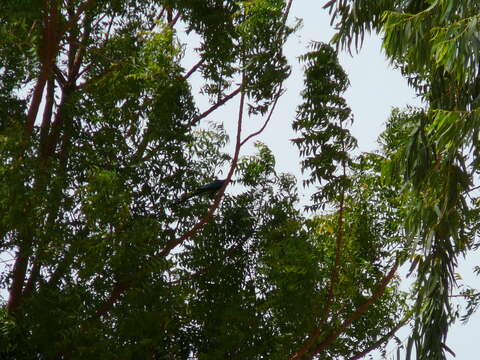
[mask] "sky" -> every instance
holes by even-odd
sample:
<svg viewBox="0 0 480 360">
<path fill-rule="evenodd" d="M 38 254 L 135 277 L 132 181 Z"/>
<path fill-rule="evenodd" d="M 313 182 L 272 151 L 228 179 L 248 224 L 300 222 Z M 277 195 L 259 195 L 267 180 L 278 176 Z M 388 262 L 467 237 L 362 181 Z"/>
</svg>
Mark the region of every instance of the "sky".
<svg viewBox="0 0 480 360">
<path fill-rule="evenodd" d="M 376 34 L 366 38 L 360 52 L 351 55 L 345 52 L 339 54 L 339 60 L 349 76 L 351 86 L 344 96 L 354 115 L 354 122 L 351 128 L 352 134 L 357 138 L 360 151 L 375 151 L 378 147 L 376 142 L 393 107 L 422 106 L 421 101 L 399 72 L 391 66 L 381 50 L 381 40 Z M 303 21 L 303 27 L 288 40 L 285 53 L 292 67 L 292 74 L 285 84 L 286 94 L 281 98 L 270 124 L 264 132 L 255 139 L 264 142 L 273 152 L 276 158 L 276 170 L 282 172 L 289 172 L 301 178 L 298 150 L 290 142 L 295 135 L 290 126 L 295 116 L 296 107 L 301 101 L 300 94 L 303 84 L 301 66 L 296 58 L 305 52 L 310 41 L 329 42 L 335 30 L 330 26 L 330 16 L 321 6 L 326 2 L 317 0 L 294 0 L 290 15 L 290 21 L 300 17 Z M 457 324 L 451 327 L 446 343 L 457 354 L 456 359 L 475 359 L 479 356 L 474 352 L 476 339 L 480 330 L 480 317 L 475 314 L 467 325 Z M 223 122 L 232 139 L 234 138 L 238 104 L 234 102 L 218 110 L 213 118 Z M 474 255 L 462 261 L 458 271 L 465 282 L 474 287 L 479 279 L 473 275 L 471 269 L 475 262 Z M 249 121 L 245 121 L 245 135 L 261 126 L 259 121 Z M 396 334 L 403 342 L 409 336 L 409 328 L 405 327 Z M 387 359 L 393 359 L 396 354 L 396 344 L 388 346 Z M 301 184 L 299 184 L 304 203 L 309 196 L 309 192 L 301 189 Z M 253 147 L 246 147 L 241 154 L 249 153 Z M 373 353 L 373 359 L 381 359 L 380 353 Z M 449 360 L 454 358 L 448 355 Z M 408 288 L 406 281 L 404 287 Z"/>
</svg>

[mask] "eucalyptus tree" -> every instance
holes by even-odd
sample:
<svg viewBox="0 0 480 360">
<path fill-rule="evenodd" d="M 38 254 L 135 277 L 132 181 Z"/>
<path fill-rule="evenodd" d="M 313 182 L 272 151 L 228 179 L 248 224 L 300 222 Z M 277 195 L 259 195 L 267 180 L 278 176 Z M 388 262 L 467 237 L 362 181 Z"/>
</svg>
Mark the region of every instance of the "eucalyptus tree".
<svg viewBox="0 0 480 360">
<path fill-rule="evenodd" d="M 455 315 L 451 302 L 451 296 L 455 286 L 455 270 L 459 256 L 477 247 L 475 236 L 478 225 L 476 183 L 476 175 L 478 171 L 479 137 L 478 121 L 480 92 L 479 58 L 480 35 L 479 31 L 480 5 L 477 1 L 461 0 L 395 1 L 333 0 L 326 3 L 339 30 L 334 40 L 343 48 L 359 47 L 366 32 L 381 33 L 385 52 L 395 66 L 399 68 L 426 103 L 424 108 L 393 113 L 382 139 L 385 153 L 385 180 L 390 184 L 403 182 L 405 221 L 404 226 L 412 238 L 406 252 L 414 260 L 413 265 L 418 271 L 415 285 L 416 303 L 415 324 L 407 352 L 409 358 L 414 343 L 418 359 L 444 359 L 449 348 L 446 344 L 447 330 Z M 470 296 L 471 302 L 475 303 L 475 296 Z"/>
<path fill-rule="evenodd" d="M 283 52 L 285 41 L 295 28 L 286 25 L 292 1 L 266 0 L 236 2 L 213 0 L 114 1 L 72 0 L 61 1 L 7 0 L 0 4 L 0 249 L 3 263 L 0 282 L 9 291 L 1 309 L 1 355 L 13 358 L 92 358 L 251 359 L 268 358 L 359 357 L 382 344 L 403 319 L 403 299 L 393 279 L 398 263 L 390 250 L 397 239 L 388 229 L 396 229 L 398 219 L 370 211 L 380 195 L 371 174 L 348 155 L 356 143 L 346 128 L 351 113 L 341 95 L 349 84 L 332 48 L 320 43 L 305 55 L 305 88 L 294 126 L 300 136 L 295 140 L 304 158 L 303 167 L 312 174 L 310 184 L 322 184 L 311 209 L 334 209 L 309 220 L 296 208 L 297 194 L 293 177 L 275 173 L 272 153 L 259 143 L 256 156 L 240 157 L 241 147 L 264 130 L 271 119 L 290 69 Z M 232 155 L 223 150 L 228 138 L 221 124 L 201 126 L 217 109 L 238 98 L 238 112 L 228 120 L 237 124 Z M 227 178 L 214 198 L 196 197 L 185 203 L 177 200 L 224 170 Z M 194 75 L 202 80 L 201 91 L 211 101 L 208 109 L 199 109 L 189 82 Z M 258 132 L 243 134 L 242 123 L 247 116 L 259 119 Z M 188 70 L 181 65 L 190 45 L 198 59 Z M 237 196 L 224 193 L 233 180 L 243 186 Z M 181 41 L 196 33 L 199 42 Z"/>
</svg>

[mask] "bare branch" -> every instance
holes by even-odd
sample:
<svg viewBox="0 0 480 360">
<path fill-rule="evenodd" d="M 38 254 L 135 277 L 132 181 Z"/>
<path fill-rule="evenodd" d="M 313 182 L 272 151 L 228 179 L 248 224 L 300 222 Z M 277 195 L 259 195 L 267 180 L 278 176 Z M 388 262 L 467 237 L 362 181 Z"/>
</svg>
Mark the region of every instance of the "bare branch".
<svg viewBox="0 0 480 360">
<path fill-rule="evenodd" d="M 202 58 L 190 69 L 184 77 L 184 79 L 188 79 L 204 62 L 205 60 L 206 59 Z"/>
<path fill-rule="evenodd" d="M 276 95 L 273 103 L 269 113 L 266 120 L 262 126 L 258 131 L 254 132 L 249 135 L 241 142 L 241 146 L 242 146 L 248 141 L 252 138 L 262 133 L 268 124 L 272 116 L 279 98 L 283 93 L 281 86 L 280 88 Z"/>
<path fill-rule="evenodd" d="M 68 82 L 73 86 L 78 78 L 80 69 L 82 63 L 86 48 L 88 39 L 89 39 L 92 28 L 92 24 L 91 23 L 93 19 L 89 16 L 84 17 L 83 25 L 84 31 L 81 38 L 80 45 L 75 50 L 73 61 L 70 67 L 69 66 Z"/>
<path fill-rule="evenodd" d="M 192 120 L 189 124 L 189 126 L 193 126 L 197 124 L 200 120 L 206 117 L 215 110 L 237 95 L 241 91 L 242 87 L 240 85 L 238 88 L 228 95 L 219 101 L 207 110 Z"/>
<path fill-rule="evenodd" d="M 43 157 L 45 156 L 46 145 L 52 117 L 53 111 L 54 99 L 55 83 L 53 77 L 50 77 L 47 84 L 47 91 L 45 104 L 43 113 L 43 117 L 41 126 L 40 139 L 40 156 Z"/>
<path fill-rule="evenodd" d="M 475 293 L 469 294 L 470 293 L 460 294 L 451 295 L 448 297 L 461 297 L 465 298 L 470 297 L 478 297 L 480 296 L 480 292 Z"/>
<path fill-rule="evenodd" d="M 356 360 L 360 359 L 365 356 L 372 351 L 375 350 L 385 343 L 402 327 L 407 323 L 410 317 L 411 316 L 408 316 L 403 319 L 390 331 L 366 349 L 359 353 L 358 353 L 348 360 Z"/>
<path fill-rule="evenodd" d="M 77 11 L 73 14 L 73 17 L 71 17 L 66 25 L 66 30 L 70 29 L 78 20 L 82 14 L 96 2 L 96 0 L 88 0 L 79 5 L 78 9 L 77 7 Z"/>
<path fill-rule="evenodd" d="M 114 19 L 115 19 L 114 16 L 112 16 L 109 23 L 106 34 L 105 35 L 105 42 L 107 42 L 109 40 L 112 27 Z"/>
<path fill-rule="evenodd" d="M 399 266 L 398 262 L 396 262 L 392 268 L 379 284 L 376 292 L 364 303 L 358 307 L 356 311 L 351 314 L 340 326 L 337 330 L 333 332 L 320 343 L 313 353 L 309 354 L 309 358 L 324 351 L 326 347 L 332 343 L 355 321 L 363 315 L 373 303 L 379 299 L 384 293 L 387 286 L 394 276 Z M 301 349 L 294 353 L 290 358 L 290 360 L 298 360 L 304 357 L 310 350 L 311 346 L 307 346 L 303 345 Z M 318 328 L 318 332 L 320 335 L 320 331 Z"/>
<path fill-rule="evenodd" d="M 55 78 L 59 84 L 62 89 L 65 87 L 67 81 L 64 75 L 60 69 L 55 65 L 53 69 L 54 75 L 55 73 Z"/>
<path fill-rule="evenodd" d="M 181 15 L 180 11 L 178 11 L 174 18 L 169 22 L 169 26 L 173 28 L 177 22 L 180 18 Z"/>
<path fill-rule="evenodd" d="M 60 36 L 59 27 L 58 29 L 59 15 L 56 3 L 45 0 L 43 1 L 44 15 L 43 21 L 44 25 L 41 42 L 40 55 L 41 68 L 33 93 L 29 108 L 27 113 L 27 117 L 25 127 L 25 133 L 27 136 L 31 136 L 42 98 L 44 89 L 47 81 L 51 74 L 56 56 L 58 51 L 58 44 Z"/>
<path fill-rule="evenodd" d="M 329 335 L 322 343 L 321 342 L 315 350 L 314 354 L 318 354 L 322 352 L 329 345 L 337 339 L 350 325 L 364 314 L 372 304 L 378 300 L 384 293 L 387 286 L 394 276 L 399 266 L 397 261 L 387 275 L 383 278 L 378 287 L 377 291 L 364 303 L 358 307 L 356 311 L 349 316 L 341 325 L 338 330 Z"/>
<path fill-rule="evenodd" d="M 126 281 L 120 281 L 116 283 L 109 297 L 106 302 L 102 304 L 102 305 L 97 311 L 95 314 L 95 319 L 104 315 L 113 307 L 114 303 L 118 300 L 125 290 L 126 290 L 130 287 L 132 282 L 128 281 L 124 280 Z"/>
<path fill-rule="evenodd" d="M 23 288 L 30 255 L 31 251 L 33 238 L 31 234 L 27 234 L 23 236 L 17 255 L 12 273 L 13 278 L 9 292 L 9 296 L 6 308 L 8 313 L 13 313 L 17 309 L 21 302 L 22 298 L 22 292 Z"/>
<path fill-rule="evenodd" d="M 31 269 L 29 278 L 25 286 L 25 288 L 23 292 L 23 296 L 24 298 L 28 298 L 32 293 L 35 288 L 35 286 L 40 275 L 41 264 L 37 255 L 37 258 L 33 263 L 32 269 Z"/>
<path fill-rule="evenodd" d="M 288 18 L 289 13 L 293 2 L 293 0 L 289 0 L 289 1 L 286 8 L 282 21 L 283 24 L 285 25 Z"/>
<path fill-rule="evenodd" d="M 166 10 L 165 6 L 164 8 L 163 6 L 161 10 L 159 13 L 155 18 L 155 19 L 150 25 L 149 30 L 152 32 L 156 25 L 156 22 L 160 20 L 163 16 Z"/>
</svg>

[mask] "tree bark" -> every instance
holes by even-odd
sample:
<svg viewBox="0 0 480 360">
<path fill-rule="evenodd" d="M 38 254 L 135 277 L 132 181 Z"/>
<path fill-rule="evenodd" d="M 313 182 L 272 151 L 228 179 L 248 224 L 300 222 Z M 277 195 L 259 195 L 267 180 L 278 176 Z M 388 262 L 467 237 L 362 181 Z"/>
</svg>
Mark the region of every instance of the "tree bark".
<svg viewBox="0 0 480 360">
<path fill-rule="evenodd" d="M 41 42 L 39 50 L 39 54 L 41 65 L 40 71 L 33 93 L 32 98 L 27 115 L 27 120 L 25 126 L 25 133 L 29 138 L 32 134 L 35 121 L 37 117 L 45 86 L 52 73 L 55 60 L 58 52 L 59 32 L 59 15 L 57 5 L 55 1 L 44 0 L 43 3 L 44 16 L 43 23 L 44 23 Z"/>
</svg>

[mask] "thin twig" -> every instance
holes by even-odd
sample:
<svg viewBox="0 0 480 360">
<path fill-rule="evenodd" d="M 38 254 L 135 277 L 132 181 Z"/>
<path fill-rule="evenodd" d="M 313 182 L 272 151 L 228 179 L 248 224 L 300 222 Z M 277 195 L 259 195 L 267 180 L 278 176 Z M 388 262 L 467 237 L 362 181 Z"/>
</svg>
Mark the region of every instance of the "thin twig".
<svg viewBox="0 0 480 360">
<path fill-rule="evenodd" d="M 279 98 L 280 98 L 283 93 L 281 86 L 280 88 L 276 95 L 273 103 L 269 113 L 266 120 L 263 125 L 258 131 L 254 132 L 249 135 L 241 142 L 241 146 L 243 146 L 247 141 L 256 136 L 262 133 L 268 124 L 271 118 Z"/>
<path fill-rule="evenodd" d="M 360 359 L 365 356 L 372 351 L 378 348 L 383 344 L 387 342 L 397 331 L 407 323 L 410 318 L 410 316 L 408 316 L 403 319 L 390 331 L 385 335 L 378 340 L 373 344 L 364 350 L 362 352 L 358 353 L 348 360 L 356 360 Z"/>
<path fill-rule="evenodd" d="M 349 316 L 341 325 L 338 329 L 331 334 L 321 343 L 318 346 L 315 350 L 314 354 L 318 354 L 324 351 L 326 347 L 336 340 L 350 325 L 364 314 L 374 302 L 378 300 L 384 293 L 387 286 L 394 276 L 398 268 L 399 264 L 397 261 L 387 275 L 383 278 L 378 287 L 377 291 L 364 303 L 358 307 L 356 311 Z"/>
<path fill-rule="evenodd" d="M 480 296 L 480 292 L 476 293 L 470 294 L 459 294 L 451 295 L 448 297 L 476 297 Z"/>
<path fill-rule="evenodd" d="M 189 78 L 205 61 L 205 60 L 206 59 L 202 58 L 185 74 L 184 78 L 185 80 Z"/>
<path fill-rule="evenodd" d="M 228 95 L 223 98 L 204 112 L 197 117 L 192 120 L 188 125 L 193 126 L 197 124 L 200 120 L 206 117 L 211 113 L 231 99 L 237 95 L 241 91 L 242 87 L 240 85 L 238 88 Z"/>
<path fill-rule="evenodd" d="M 169 24 L 169 26 L 173 28 L 179 19 L 181 15 L 181 13 L 182 12 L 178 11 L 174 18 L 172 20 Z"/>
</svg>

